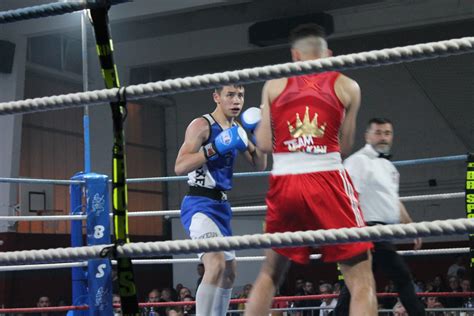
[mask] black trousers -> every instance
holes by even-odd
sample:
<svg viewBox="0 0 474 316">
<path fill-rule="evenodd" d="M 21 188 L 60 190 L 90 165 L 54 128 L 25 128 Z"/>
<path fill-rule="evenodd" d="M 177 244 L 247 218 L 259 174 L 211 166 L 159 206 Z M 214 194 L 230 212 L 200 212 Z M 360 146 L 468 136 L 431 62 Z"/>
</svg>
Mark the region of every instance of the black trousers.
<svg viewBox="0 0 474 316">
<path fill-rule="evenodd" d="M 416 295 L 411 274 L 406 264 L 401 256 L 397 253 L 394 245 L 389 242 L 374 242 L 373 261 L 373 269 L 380 269 L 388 278 L 394 282 L 396 290 L 399 294 L 400 300 L 410 316 L 425 316 L 425 311 L 423 304 Z M 348 316 L 349 312 L 350 294 L 346 286 L 344 286 L 341 290 L 335 312 L 335 316 Z"/>
</svg>

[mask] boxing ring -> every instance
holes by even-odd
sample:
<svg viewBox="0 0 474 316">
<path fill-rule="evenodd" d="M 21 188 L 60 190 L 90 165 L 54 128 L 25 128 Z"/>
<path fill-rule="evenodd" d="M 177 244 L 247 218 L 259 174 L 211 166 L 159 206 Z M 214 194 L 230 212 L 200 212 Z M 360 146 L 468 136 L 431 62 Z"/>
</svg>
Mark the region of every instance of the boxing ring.
<svg viewBox="0 0 474 316">
<path fill-rule="evenodd" d="M 118 215 L 110 212 L 109 186 L 115 184 L 116 179 L 109 180 L 107 176 L 90 173 L 78 173 L 68 180 L 17 178 L 0 178 L 0 183 L 16 183 L 70 185 L 71 215 L 43 216 L 1 216 L 0 221 L 71 221 L 72 247 L 40 250 L 25 250 L 0 253 L 0 271 L 59 269 L 73 269 L 73 306 L 42 308 L 0 308 L 0 313 L 20 313 L 44 311 L 74 311 L 74 315 L 85 315 L 87 310 L 93 315 L 109 315 L 112 311 L 112 266 L 124 259 L 131 260 L 132 265 L 197 263 L 199 259 L 138 259 L 143 257 L 176 255 L 204 252 L 309 245 L 313 246 L 361 241 L 375 241 L 405 239 L 419 237 L 474 234 L 474 223 L 471 219 L 474 213 L 474 159 L 472 155 L 458 155 L 407 160 L 393 162 L 398 167 L 457 161 L 468 161 L 465 192 L 451 192 L 427 195 L 407 196 L 400 198 L 405 202 L 465 198 L 467 218 L 405 224 L 270 234 L 259 234 L 196 240 L 185 240 L 133 243 L 122 240 L 113 244 L 110 237 L 111 219 Z M 93 106 L 105 103 L 125 103 L 132 100 L 214 88 L 222 85 L 260 82 L 270 79 L 313 73 L 381 66 L 470 53 L 474 52 L 474 37 L 463 38 L 332 57 L 319 60 L 281 64 L 148 83 L 123 87 L 117 86 L 99 90 L 0 103 L 0 115 L 20 114 L 76 107 Z M 0 12 L 0 24 L 38 17 L 62 14 L 87 9 L 100 10 L 109 5 L 127 1 L 73 1 L 4 12 Z M 404 256 L 423 256 L 473 253 L 471 247 L 460 248 L 399 251 Z M 179 209 L 126 213 L 124 218 L 135 217 L 162 216 L 167 218 L 179 216 Z M 127 184 L 160 182 L 183 181 L 188 177 L 173 176 L 145 178 L 125 178 Z M 232 207 L 234 215 L 245 215 L 249 213 L 264 213 L 267 207 L 263 205 Z M 302 299 L 318 299 L 335 296 L 317 295 L 302 297 L 279 297 L 275 301 L 294 301 Z M 244 172 L 234 174 L 235 178 L 265 177 L 270 172 Z M 140 303 L 139 307 L 185 305 L 193 302 L 171 302 L 167 303 Z M 263 261 L 263 256 L 237 257 L 238 262 Z M 87 245 L 82 244 L 82 224 L 85 220 L 87 229 Z M 454 294 L 444 293 L 420 293 L 421 296 L 449 296 Z M 466 292 L 456 296 L 473 297 L 474 292 Z M 320 255 L 312 255 L 311 260 L 318 260 Z M 380 296 L 390 296 L 394 294 L 381 292 Z M 133 306 L 124 313 L 134 313 Z M 245 302 L 233 299 L 232 304 Z"/>
</svg>

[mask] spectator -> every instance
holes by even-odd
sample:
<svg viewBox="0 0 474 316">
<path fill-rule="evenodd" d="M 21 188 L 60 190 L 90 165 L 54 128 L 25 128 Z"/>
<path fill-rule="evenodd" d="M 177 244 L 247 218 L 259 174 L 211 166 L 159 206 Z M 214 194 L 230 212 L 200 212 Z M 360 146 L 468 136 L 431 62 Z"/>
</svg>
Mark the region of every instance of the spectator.
<svg viewBox="0 0 474 316">
<path fill-rule="evenodd" d="M 442 277 L 439 275 L 437 275 L 433 280 L 433 291 L 436 292 L 443 292 L 447 291 L 447 288 Z"/>
<path fill-rule="evenodd" d="M 113 305 L 117 305 L 121 305 L 121 299 L 119 295 L 117 294 L 113 294 L 112 303 Z M 114 306 L 113 309 L 113 315 L 116 316 L 121 316 L 122 314 L 122 312 L 121 307 L 116 307 Z"/>
<path fill-rule="evenodd" d="M 295 287 L 294 294 L 295 296 L 299 296 L 304 295 L 304 285 L 305 283 L 304 279 L 300 278 L 297 278 L 295 282 Z"/>
<path fill-rule="evenodd" d="M 42 308 L 46 307 L 50 307 L 50 301 L 49 297 L 45 296 L 43 296 L 39 298 L 37 303 L 37 307 L 41 307 Z"/>
<path fill-rule="evenodd" d="M 301 296 L 305 295 L 304 289 L 305 281 L 303 278 L 297 278 L 295 281 L 294 296 Z M 300 307 L 302 306 L 302 302 L 300 301 L 294 301 L 296 302 L 291 302 L 290 305 L 292 307 Z"/>
<path fill-rule="evenodd" d="M 183 308 L 183 313 L 184 315 L 188 315 L 190 316 L 195 315 L 195 305 L 191 304 L 187 305 L 184 305 Z M 195 299 L 191 295 L 187 295 L 181 300 L 186 301 L 194 301 Z"/>
<path fill-rule="evenodd" d="M 157 307 L 154 306 L 150 307 L 145 307 L 143 310 L 143 316 L 156 316 L 157 314 L 160 316 L 165 316 L 166 314 L 166 309 L 162 307 Z M 149 292 L 148 297 L 148 302 L 151 303 L 156 303 L 161 301 L 161 291 L 157 289 L 153 289 Z"/>
<path fill-rule="evenodd" d="M 462 297 L 446 297 L 444 306 L 447 307 L 458 308 L 463 306 L 464 300 Z M 455 276 L 453 276 L 448 278 L 448 288 L 449 292 L 461 292 L 462 290 L 459 284 L 459 279 Z"/>
<path fill-rule="evenodd" d="M 183 308 L 177 307 L 169 307 L 166 312 L 166 316 L 182 316 L 184 315 L 182 309 Z"/>
<path fill-rule="evenodd" d="M 432 282 L 432 286 L 431 288 L 427 288 L 427 292 L 447 292 L 448 290 L 445 284 L 445 282 L 441 275 L 436 275 Z M 444 306 L 446 301 L 445 300 L 444 296 L 443 298 L 439 299 L 440 303 Z"/>
<path fill-rule="evenodd" d="M 46 308 L 51 306 L 49 297 L 45 296 L 41 296 L 38 300 L 36 306 L 40 308 Z M 39 316 L 49 316 L 53 314 L 49 312 L 41 312 L 39 313 L 32 314 L 30 315 Z"/>
<path fill-rule="evenodd" d="M 243 288 L 243 289 L 242 293 L 237 297 L 240 299 L 247 299 L 249 296 L 250 292 L 252 288 L 252 284 L 246 284 Z M 246 303 L 239 303 L 237 307 L 238 310 L 245 310 L 245 307 Z"/>
<path fill-rule="evenodd" d="M 448 282 L 448 288 L 450 292 L 459 292 L 462 290 L 460 286 L 458 277 L 454 276 L 453 277 L 449 277 Z"/>
<path fill-rule="evenodd" d="M 433 281 L 429 281 L 426 283 L 425 292 L 434 292 L 434 286 Z"/>
<path fill-rule="evenodd" d="M 466 267 L 464 265 L 463 261 L 463 257 L 460 255 L 456 257 L 455 263 L 451 265 L 448 269 L 447 273 L 447 277 L 448 279 L 451 277 L 463 277 L 466 271 Z"/>
<path fill-rule="evenodd" d="M 463 292 L 471 292 L 471 283 L 469 279 L 462 279 L 460 285 L 462 293 Z"/>
<path fill-rule="evenodd" d="M 178 293 L 178 301 L 183 301 L 186 296 L 191 296 L 191 292 L 189 288 L 183 286 Z"/>
<path fill-rule="evenodd" d="M 330 307 L 335 308 L 337 304 L 337 299 L 333 298 L 324 298 L 322 299 L 322 303 L 319 307 L 324 308 Z M 324 283 L 319 286 L 319 290 L 320 294 L 334 294 L 333 286 L 332 285 L 328 283 Z M 319 315 L 320 316 L 324 316 L 333 315 L 334 310 L 332 309 L 321 309 Z"/>
<path fill-rule="evenodd" d="M 426 300 L 426 308 L 429 309 L 444 308 L 443 304 L 438 300 L 438 297 L 433 296 L 431 297 L 427 297 Z M 444 312 L 439 312 L 431 311 L 426 313 L 429 316 L 445 316 Z"/>
<path fill-rule="evenodd" d="M 163 288 L 161 292 L 161 296 L 158 301 L 159 302 L 170 302 L 175 301 L 177 300 L 177 296 L 173 289 L 171 288 Z M 158 314 L 160 316 L 166 315 L 167 316 L 170 312 L 171 309 L 166 307 L 157 307 L 159 308 L 155 308 L 155 310 Z M 179 312 L 179 310 L 175 310 L 175 312 Z"/>
<path fill-rule="evenodd" d="M 420 280 L 416 280 L 415 285 L 415 290 L 417 293 L 424 292 L 426 291 L 426 287 L 425 282 Z"/>
<path fill-rule="evenodd" d="M 176 285 L 175 291 L 177 291 L 175 292 L 179 294 L 182 288 L 183 288 L 183 284 L 179 283 Z"/>
<path fill-rule="evenodd" d="M 307 280 L 304 284 L 303 291 L 304 289 L 304 294 L 302 295 L 313 295 L 317 294 L 314 287 L 313 282 Z M 305 300 L 299 302 L 298 306 L 303 307 L 313 307 L 318 306 L 322 303 L 318 300 Z M 301 316 L 312 316 L 312 311 L 308 310 L 306 310 L 301 313 Z"/>
<path fill-rule="evenodd" d="M 303 287 L 304 292 L 304 295 L 314 295 L 315 293 L 314 285 L 313 282 L 309 281 L 306 281 L 304 284 L 304 289 Z"/>
<path fill-rule="evenodd" d="M 159 302 L 161 297 L 161 291 L 157 289 L 153 289 L 149 292 L 148 297 L 148 302 Z"/>
<path fill-rule="evenodd" d="M 404 307 L 400 301 L 396 301 L 398 302 L 393 306 L 393 316 L 409 316 L 407 312 Z"/>
<path fill-rule="evenodd" d="M 173 290 L 174 289 L 168 288 L 164 288 L 161 292 L 161 301 L 168 302 L 172 301 L 176 301 L 176 296 Z"/>
<path fill-rule="evenodd" d="M 462 292 L 471 292 L 471 283 L 469 279 L 462 279 L 460 283 L 461 291 Z M 464 297 L 463 300 L 463 307 L 467 307 L 470 308 L 474 307 L 474 300 L 471 298 L 473 297 Z"/>
</svg>

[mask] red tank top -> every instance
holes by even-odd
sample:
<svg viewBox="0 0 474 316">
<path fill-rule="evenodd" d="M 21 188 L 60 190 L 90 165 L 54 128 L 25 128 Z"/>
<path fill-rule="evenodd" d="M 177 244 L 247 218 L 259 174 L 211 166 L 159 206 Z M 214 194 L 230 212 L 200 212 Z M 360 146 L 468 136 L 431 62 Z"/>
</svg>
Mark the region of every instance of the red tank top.
<svg viewBox="0 0 474 316">
<path fill-rule="evenodd" d="M 275 153 L 302 152 L 317 154 L 322 154 L 340 151 L 338 133 L 344 117 L 345 111 L 344 107 L 335 93 L 334 84 L 340 73 L 336 72 L 327 72 L 319 74 L 314 74 L 288 78 L 287 84 L 284 90 L 271 104 L 271 112 L 274 142 L 273 149 Z"/>
</svg>

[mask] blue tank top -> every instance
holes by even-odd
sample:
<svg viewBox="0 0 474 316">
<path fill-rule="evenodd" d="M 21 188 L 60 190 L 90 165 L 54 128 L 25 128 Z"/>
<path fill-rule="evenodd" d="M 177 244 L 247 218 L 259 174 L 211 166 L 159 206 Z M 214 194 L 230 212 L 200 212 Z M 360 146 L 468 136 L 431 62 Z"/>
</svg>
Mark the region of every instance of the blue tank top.
<svg viewBox="0 0 474 316">
<path fill-rule="evenodd" d="M 234 160 L 237 154 L 237 149 L 235 149 L 223 156 L 219 156 L 214 160 L 210 160 L 200 167 L 192 172 L 188 173 L 188 184 L 191 186 L 206 187 L 204 188 L 215 189 L 223 191 L 227 191 L 232 189 L 232 181 Z M 208 140 L 201 145 L 204 146 L 214 141 L 215 138 L 223 131 L 222 127 L 218 124 L 210 114 L 207 114 L 202 117 L 208 121 L 210 128 L 210 134 Z M 238 125 L 235 122 L 234 125 Z"/>
</svg>

